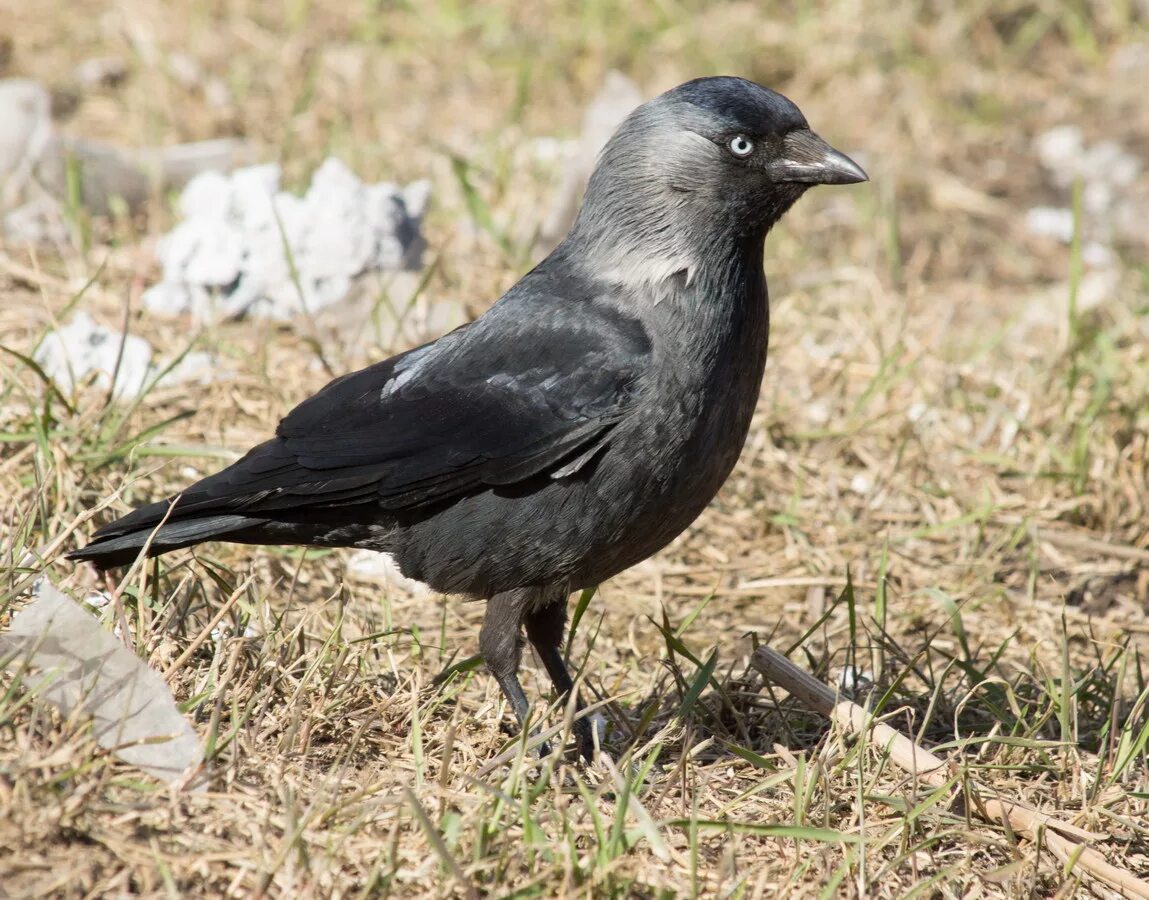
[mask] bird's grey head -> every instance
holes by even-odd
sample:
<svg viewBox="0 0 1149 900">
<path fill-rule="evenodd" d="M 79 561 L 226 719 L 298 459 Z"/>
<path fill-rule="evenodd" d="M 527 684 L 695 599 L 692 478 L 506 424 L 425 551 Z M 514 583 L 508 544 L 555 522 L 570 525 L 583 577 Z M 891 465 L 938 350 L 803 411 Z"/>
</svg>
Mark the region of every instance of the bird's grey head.
<svg viewBox="0 0 1149 900">
<path fill-rule="evenodd" d="M 604 270 L 651 281 L 693 268 L 738 246 L 759 252 L 766 232 L 807 189 L 816 184 L 848 184 L 868 180 L 861 168 L 812 132 L 800 110 L 784 96 L 738 77 L 713 77 L 690 81 L 638 107 L 623 123 L 601 153 L 570 238 Z"/>
</svg>

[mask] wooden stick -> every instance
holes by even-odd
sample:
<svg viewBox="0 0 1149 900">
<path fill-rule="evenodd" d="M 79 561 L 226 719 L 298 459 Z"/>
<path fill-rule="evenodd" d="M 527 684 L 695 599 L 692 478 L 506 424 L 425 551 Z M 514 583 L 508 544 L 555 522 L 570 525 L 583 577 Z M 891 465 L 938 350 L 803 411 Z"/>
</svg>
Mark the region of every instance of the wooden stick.
<svg viewBox="0 0 1149 900">
<path fill-rule="evenodd" d="M 752 656 L 751 665 L 771 681 L 787 691 L 807 706 L 838 723 L 848 731 L 885 750 L 896 765 L 932 787 L 942 786 L 959 771 L 959 767 L 931 753 L 886 724 L 879 722 L 859 705 L 839 698 L 830 688 L 769 647 L 759 647 Z M 1149 883 L 1110 863 L 1089 842 L 1105 837 L 1058 820 L 1023 802 L 996 796 L 992 789 L 970 781 L 969 788 L 975 810 L 988 822 L 1007 821 L 1015 832 L 1036 841 L 1041 830 L 1045 830 L 1044 842 L 1062 862 L 1128 897 L 1149 900 Z"/>
</svg>

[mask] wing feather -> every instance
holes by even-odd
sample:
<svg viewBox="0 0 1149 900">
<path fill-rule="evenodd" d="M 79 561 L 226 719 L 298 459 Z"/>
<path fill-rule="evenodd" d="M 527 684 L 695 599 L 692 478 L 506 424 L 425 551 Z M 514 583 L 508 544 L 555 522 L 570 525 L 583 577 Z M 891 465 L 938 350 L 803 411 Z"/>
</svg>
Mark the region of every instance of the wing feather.
<svg viewBox="0 0 1149 900">
<path fill-rule="evenodd" d="M 371 503 L 397 510 L 444 502 L 471 492 L 515 484 L 547 473 L 570 478 L 609 441 L 611 432 L 635 405 L 649 361 L 650 345 L 642 325 L 605 304 L 583 303 L 577 309 L 553 296 L 551 314 L 525 316 L 496 306 L 478 321 L 429 344 L 336 380 L 287 414 L 273 439 L 256 447 L 236 464 L 192 486 L 180 496 L 172 517 L 202 516 L 225 511 L 254 516 Z"/>
</svg>

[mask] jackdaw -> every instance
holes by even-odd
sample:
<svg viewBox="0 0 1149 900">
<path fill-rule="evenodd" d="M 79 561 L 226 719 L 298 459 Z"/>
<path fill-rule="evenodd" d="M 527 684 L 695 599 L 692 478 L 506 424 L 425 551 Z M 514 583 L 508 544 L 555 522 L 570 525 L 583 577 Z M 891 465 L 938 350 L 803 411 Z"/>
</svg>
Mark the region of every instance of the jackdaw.
<svg viewBox="0 0 1149 900">
<path fill-rule="evenodd" d="M 232 465 L 166 500 L 146 505 L 98 530 L 91 544 L 69 555 L 104 568 L 206 541 L 365 548 L 390 554 L 403 574 L 441 592 L 488 600 L 478 647 L 521 724 L 530 707 L 517 675 L 525 632 L 561 697 L 574 687 L 561 653 L 569 597 L 651 556 L 689 526 L 717 493 L 739 457 L 757 400 L 767 354 L 768 314 L 762 243 L 769 230 L 810 186 L 865 182 L 863 169 L 815 135 L 791 100 L 744 79 L 716 77 L 692 80 L 635 109 L 601 152 L 576 220 L 563 243 L 476 320 L 424 345 L 335 380 L 287 414 L 272 437 Z M 575 734 L 583 754 L 591 753 L 590 727 L 580 718 Z"/>
</svg>

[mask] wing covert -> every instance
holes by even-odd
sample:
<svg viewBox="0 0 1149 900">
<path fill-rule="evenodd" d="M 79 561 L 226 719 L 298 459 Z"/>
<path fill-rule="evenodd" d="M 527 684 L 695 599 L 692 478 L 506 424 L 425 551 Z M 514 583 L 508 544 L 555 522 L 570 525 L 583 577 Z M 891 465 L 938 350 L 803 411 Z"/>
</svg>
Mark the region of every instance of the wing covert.
<svg viewBox="0 0 1149 900">
<path fill-rule="evenodd" d="M 335 507 L 371 501 L 393 510 L 421 506 L 493 486 L 510 485 L 551 470 L 569 477 L 609 441 L 610 432 L 627 414 L 641 390 L 651 349 L 642 325 L 610 308 L 589 302 L 574 310 L 555 297 L 550 316 L 523 316 L 498 304 L 478 321 L 419 348 L 335 380 L 289 413 L 279 425 L 276 438 L 259 446 L 234 465 L 187 490 L 176 508 L 182 516 L 222 508 L 254 514 L 306 507 Z"/>
</svg>

